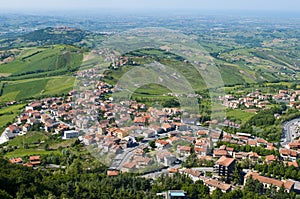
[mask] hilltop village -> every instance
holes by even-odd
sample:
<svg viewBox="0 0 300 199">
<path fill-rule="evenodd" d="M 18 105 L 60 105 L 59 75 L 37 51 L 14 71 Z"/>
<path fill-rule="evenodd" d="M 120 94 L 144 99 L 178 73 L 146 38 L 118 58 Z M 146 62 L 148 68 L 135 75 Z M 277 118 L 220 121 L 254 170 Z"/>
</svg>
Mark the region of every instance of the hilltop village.
<svg viewBox="0 0 300 199">
<path fill-rule="evenodd" d="M 31 131 L 42 131 L 55 135 L 59 135 L 61 140 L 77 139 L 96 154 L 97 158 L 106 163 L 109 167 L 107 175 L 112 176 L 127 172 L 144 173 L 145 177 L 156 178 L 163 174 L 173 175 L 175 173 L 181 173 L 190 176 L 193 181 L 202 180 L 211 190 L 220 189 L 223 193 L 242 187 L 250 177 L 263 184 L 265 188 L 274 187 L 278 190 L 282 187 L 288 192 L 299 189 L 300 172 L 298 162 L 298 158 L 300 151 L 300 140 L 292 139 L 283 146 L 252 135 L 247 133 L 241 133 L 231 134 L 219 129 L 201 126 L 201 115 L 190 115 L 180 108 L 165 108 L 159 109 L 142 104 L 135 101 L 127 100 L 115 104 L 112 95 L 116 91 L 114 87 L 101 80 L 101 76 L 95 68 L 76 73 L 83 89 L 70 91 L 67 96 L 47 98 L 34 101 L 27 105 L 14 123 L 8 126 L 2 134 L 0 139 L 2 143 L 8 142 L 18 136 L 22 136 Z M 224 105 L 231 108 L 236 108 L 243 106 L 250 109 L 254 107 L 263 108 L 270 104 L 269 99 L 290 101 L 290 106 L 298 107 L 299 91 L 292 92 L 282 89 L 277 95 L 263 95 L 258 91 L 248 94 L 244 97 L 237 99 L 230 95 L 220 97 Z M 11 163 L 32 167 L 39 167 L 41 163 L 41 157 L 38 153 L 34 156 L 30 156 L 27 161 L 23 161 L 22 157 L 14 157 L 10 159 Z M 224 121 L 225 125 L 237 128 L 236 124 L 229 121 Z M 210 120 L 207 124 L 214 123 Z"/>
</svg>

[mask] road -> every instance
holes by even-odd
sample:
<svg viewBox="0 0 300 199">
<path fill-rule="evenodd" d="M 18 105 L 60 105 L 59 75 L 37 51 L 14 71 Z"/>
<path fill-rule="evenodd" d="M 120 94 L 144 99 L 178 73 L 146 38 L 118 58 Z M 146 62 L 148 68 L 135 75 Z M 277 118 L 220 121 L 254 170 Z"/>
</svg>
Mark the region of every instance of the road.
<svg viewBox="0 0 300 199">
<path fill-rule="evenodd" d="M 136 149 L 142 146 L 149 146 L 149 141 L 154 140 L 158 139 L 156 138 L 161 138 L 168 137 L 168 133 L 162 133 L 164 134 L 159 134 L 158 137 L 148 138 L 146 138 L 144 144 L 143 142 L 139 142 L 139 145 L 132 148 L 126 148 L 122 154 L 119 154 L 114 158 L 112 163 L 110 167 L 111 169 L 115 169 L 119 170 L 122 169 L 123 165 L 131 160 L 132 156 L 133 156 Z M 192 126 L 191 129 L 195 132 L 199 130 L 207 130 L 209 129 L 199 126 Z M 165 171 L 160 171 L 160 173 L 167 172 L 167 170 Z M 155 174 L 156 173 L 152 174 L 155 175 Z"/>
<path fill-rule="evenodd" d="M 281 140 L 281 144 L 283 147 L 294 140 L 296 137 L 300 136 L 300 135 L 297 130 L 300 125 L 300 118 L 296 118 L 298 119 L 294 119 L 283 124 L 283 138 Z"/>
<path fill-rule="evenodd" d="M 130 160 L 134 154 L 135 150 L 142 146 L 143 146 L 145 145 L 149 143 L 143 143 L 135 147 L 131 148 L 129 148 L 125 149 L 125 150 L 122 154 L 118 154 L 114 159 L 112 164 L 111 167 L 112 168 L 119 170 L 122 168 L 125 163 L 130 161 Z"/>
</svg>

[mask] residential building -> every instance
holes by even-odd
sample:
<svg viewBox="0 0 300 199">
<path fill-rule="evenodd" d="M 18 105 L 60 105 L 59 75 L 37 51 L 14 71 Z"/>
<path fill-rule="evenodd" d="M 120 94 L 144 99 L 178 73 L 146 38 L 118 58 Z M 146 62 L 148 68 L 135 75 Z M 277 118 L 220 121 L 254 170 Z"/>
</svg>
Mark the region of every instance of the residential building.
<svg viewBox="0 0 300 199">
<path fill-rule="evenodd" d="M 225 180 L 229 180 L 229 179 L 231 175 L 234 170 L 235 163 L 235 159 L 233 158 L 229 158 L 225 156 L 222 156 L 221 158 L 217 160 L 215 165 L 214 168 L 214 173 L 218 175 L 219 176 L 223 176 L 227 179 Z"/>
<path fill-rule="evenodd" d="M 255 180 L 257 180 L 264 185 L 264 188 L 267 189 L 271 187 L 271 186 L 275 186 L 277 189 L 278 190 L 283 186 L 288 193 L 294 189 L 294 182 L 290 180 L 282 180 L 282 181 L 275 179 L 267 177 L 261 176 L 257 173 L 251 171 L 246 174 L 244 184 L 250 177 L 250 176 Z"/>
<path fill-rule="evenodd" d="M 79 132 L 74 130 L 70 130 L 68 131 L 64 131 L 64 135 L 63 135 L 62 139 L 67 140 L 65 139 L 77 138 L 79 136 Z"/>
</svg>

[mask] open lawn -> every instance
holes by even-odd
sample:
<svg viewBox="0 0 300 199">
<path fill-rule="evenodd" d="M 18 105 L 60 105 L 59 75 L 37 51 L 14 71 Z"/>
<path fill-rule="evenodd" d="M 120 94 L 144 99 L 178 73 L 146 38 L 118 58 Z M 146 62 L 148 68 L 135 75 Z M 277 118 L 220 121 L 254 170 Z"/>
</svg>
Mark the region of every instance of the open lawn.
<svg viewBox="0 0 300 199">
<path fill-rule="evenodd" d="M 255 115 L 255 113 L 251 112 L 247 112 L 243 110 L 235 109 L 230 109 L 226 111 L 226 117 L 232 120 L 234 120 L 234 119 L 238 121 L 243 124 L 249 120 L 249 119 Z"/>
</svg>

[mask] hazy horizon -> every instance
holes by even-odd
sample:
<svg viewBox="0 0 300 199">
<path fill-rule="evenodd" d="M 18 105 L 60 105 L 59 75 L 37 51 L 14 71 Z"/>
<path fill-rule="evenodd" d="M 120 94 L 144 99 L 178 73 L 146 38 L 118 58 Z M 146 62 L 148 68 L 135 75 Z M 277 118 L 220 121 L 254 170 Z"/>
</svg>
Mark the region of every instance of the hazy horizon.
<svg viewBox="0 0 300 199">
<path fill-rule="evenodd" d="M 290 0 L 267 0 L 263 1 L 259 0 L 246 1 L 236 0 L 213 0 L 209 1 L 201 0 L 191 0 L 187 1 L 177 0 L 115 0 L 108 1 L 100 0 L 45 0 L 42 1 L 38 0 L 11 0 L 9 1 L 2 2 L 0 10 L 5 11 L 20 11 L 24 12 L 39 11 L 74 11 L 95 10 L 100 9 L 103 11 L 115 10 L 124 11 L 133 11 L 140 12 L 150 10 L 193 10 L 228 11 L 241 11 L 245 10 L 250 11 L 260 11 L 283 12 L 300 12 L 300 1 Z"/>
</svg>

